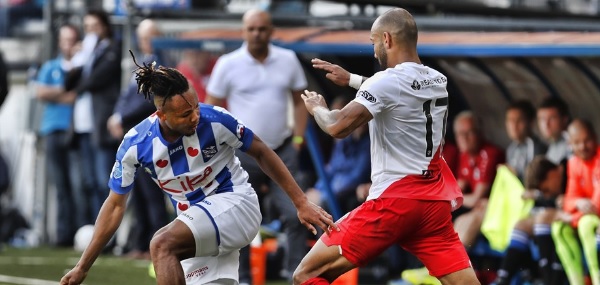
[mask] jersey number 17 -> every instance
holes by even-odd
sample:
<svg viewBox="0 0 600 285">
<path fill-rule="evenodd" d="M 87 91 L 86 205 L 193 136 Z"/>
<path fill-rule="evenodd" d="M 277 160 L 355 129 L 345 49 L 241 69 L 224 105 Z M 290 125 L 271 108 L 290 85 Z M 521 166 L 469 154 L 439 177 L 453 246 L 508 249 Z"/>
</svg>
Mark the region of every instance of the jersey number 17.
<svg viewBox="0 0 600 285">
<path fill-rule="evenodd" d="M 432 154 L 433 149 L 432 130 L 433 119 L 431 113 L 432 101 L 431 99 L 423 102 L 423 111 L 426 117 L 426 149 L 425 153 L 426 157 L 432 157 L 433 153 Z M 439 98 L 435 99 L 434 107 L 440 107 L 448 105 L 448 97 Z M 448 111 L 447 108 L 444 114 L 442 136 L 442 143 L 445 136 Z"/>
</svg>

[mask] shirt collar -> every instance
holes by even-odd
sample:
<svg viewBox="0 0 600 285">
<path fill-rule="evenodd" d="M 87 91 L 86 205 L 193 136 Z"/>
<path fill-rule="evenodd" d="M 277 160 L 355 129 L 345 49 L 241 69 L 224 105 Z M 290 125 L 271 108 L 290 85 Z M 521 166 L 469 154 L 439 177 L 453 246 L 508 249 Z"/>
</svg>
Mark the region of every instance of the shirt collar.
<svg viewBox="0 0 600 285">
<path fill-rule="evenodd" d="M 241 47 L 245 58 L 253 63 L 259 63 L 250 53 L 248 50 L 247 46 L 247 42 L 244 42 Z M 275 59 L 275 57 L 273 55 L 274 45 L 270 44 L 268 46 L 268 54 L 263 64 L 269 63 L 271 61 Z"/>
</svg>

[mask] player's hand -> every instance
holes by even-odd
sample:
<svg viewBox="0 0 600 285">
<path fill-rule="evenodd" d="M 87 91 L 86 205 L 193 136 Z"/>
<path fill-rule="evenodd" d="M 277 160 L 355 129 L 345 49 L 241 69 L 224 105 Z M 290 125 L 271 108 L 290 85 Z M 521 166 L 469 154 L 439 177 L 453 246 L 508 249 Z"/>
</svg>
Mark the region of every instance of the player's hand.
<svg viewBox="0 0 600 285">
<path fill-rule="evenodd" d="M 320 227 L 325 233 L 329 234 L 332 229 L 339 231 L 338 226 L 334 222 L 332 216 L 319 206 L 307 201 L 298 208 L 298 217 L 301 223 L 305 226 L 315 235 L 317 234 L 317 230 L 313 225 Z"/>
<path fill-rule="evenodd" d="M 555 220 L 564 222 L 568 224 L 571 223 L 571 222 L 573 219 L 572 215 L 569 214 L 565 212 L 561 211 L 560 211 L 556 214 L 555 219 Z"/>
<path fill-rule="evenodd" d="M 107 129 L 113 138 L 118 139 L 122 139 L 124 135 L 124 132 L 120 119 L 118 119 L 116 115 L 112 114 L 107 121 Z"/>
<path fill-rule="evenodd" d="M 368 196 L 371 185 L 371 183 L 363 183 L 359 185 L 358 184 L 356 191 L 356 196 L 358 201 L 360 202 L 364 202 Z"/>
<path fill-rule="evenodd" d="M 350 78 L 350 73 L 343 68 L 338 65 L 322 60 L 318 58 L 315 58 L 311 60 L 314 68 L 326 71 L 326 78 L 330 80 L 334 83 L 340 86 L 349 86 Z"/>
<path fill-rule="evenodd" d="M 314 109 L 318 107 L 323 107 L 327 108 L 327 105 L 323 96 L 313 91 L 304 90 L 304 94 L 301 94 L 301 97 L 304 101 L 306 107 L 308 111 L 311 115 L 314 115 Z"/>
<path fill-rule="evenodd" d="M 591 214 L 596 212 L 595 206 L 593 204 L 590 199 L 582 198 L 576 200 L 576 206 L 579 211 L 584 214 Z"/>
<path fill-rule="evenodd" d="M 71 270 L 64 276 L 62 278 L 60 281 L 60 285 L 77 285 L 81 284 L 86 277 L 88 273 L 76 267 Z"/>
</svg>

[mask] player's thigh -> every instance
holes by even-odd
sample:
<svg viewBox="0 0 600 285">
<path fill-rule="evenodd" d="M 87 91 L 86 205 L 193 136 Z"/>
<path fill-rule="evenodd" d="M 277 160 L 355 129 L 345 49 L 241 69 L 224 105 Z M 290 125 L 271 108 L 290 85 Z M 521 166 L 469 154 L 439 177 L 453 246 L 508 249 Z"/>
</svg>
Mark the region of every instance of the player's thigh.
<svg viewBox="0 0 600 285">
<path fill-rule="evenodd" d="M 150 246 L 151 252 L 153 256 L 157 253 L 164 252 L 172 253 L 181 258 L 188 258 L 194 256 L 195 252 L 195 241 L 192 232 L 188 226 L 181 221 L 176 219 L 160 229 L 155 233 L 151 241 Z"/>
<path fill-rule="evenodd" d="M 438 278 L 443 285 L 478 285 L 480 284 L 473 269 L 469 267 L 444 276 L 438 277 Z"/>
<path fill-rule="evenodd" d="M 357 266 L 353 264 L 341 254 L 341 248 L 337 245 L 326 246 L 322 240 L 318 240 L 301 262 L 294 273 L 294 284 L 301 284 L 311 278 L 319 276 L 326 279 L 331 282 L 344 273 Z"/>
<path fill-rule="evenodd" d="M 432 276 L 439 277 L 451 274 L 471 267 L 471 263 L 464 247 L 453 227 L 451 216 L 451 204 L 445 201 L 421 201 L 419 207 L 414 209 L 420 209 L 420 222 L 418 227 L 412 231 L 410 235 L 400 241 L 399 245 L 417 257 L 429 270 Z"/>
<path fill-rule="evenodd" d="M 544 224 L 551 225 L 556 219 L 558 212 L 556 208 L 543 208 L 543 209 L 537 212 L 534 217 L 534 222 L 537 224 Z"/>
<path fill-rule="evenodd" d="M 261 216 L 257 197 L 252 188 L 248 187 L 248 191 L 240 193 L 236 192 L 222 193 L 210 196 L 204 200 L 192 206 L 187 210 L 179 215 L 176 219 L 186 224 L 191 231 L 195 241 L 196 251 L 195 256 L 212 256 L 240 249 L 242 247 L 247 245 L 257 234 L 260 226 Z"/>
<path fill-rule="evenodd" d="M 336 255 L 342 255 L 353 264 L 357 266 L 363 266 L 378 256 L 386 249 L 403 237 L 403 235 L 407 235 L 415 230 L 419 216 L 414 213 L 413 200 L 406 199 L 387 198 L 383 199 L 375 199 L 367 201 L 340 219 L 336 223 L 340 230 L 338 231 L 333 231 L 328 235 L 323 235 L 320 240 L 327 246 L 337 246 Z"/>
<path fill-rule="evenodd" d="M 533 230 L 535 219 L 535 217 L 531 216 L 528 217 L 520 220 L 515 224 L 513 228 L 520 231 L 524 232 L 529 235 L 533 235 Z"/>
</svg>

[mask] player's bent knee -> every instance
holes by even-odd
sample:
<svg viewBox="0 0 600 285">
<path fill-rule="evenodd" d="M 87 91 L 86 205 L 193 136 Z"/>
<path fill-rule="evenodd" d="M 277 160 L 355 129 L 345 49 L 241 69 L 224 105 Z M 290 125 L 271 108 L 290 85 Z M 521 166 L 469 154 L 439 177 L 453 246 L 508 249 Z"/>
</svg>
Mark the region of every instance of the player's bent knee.
<svg viewBox="0 0 600 285">
<path fill-rule="evenodd" d="M 176 241 L 169 235 L 165 232 L 161 233 L 158 233 L 151 239 L 150 244 L 150 251 L 152 256 L 166 255 L 171 254 L 175 251 L 176 245 Z"/>
</svg>

